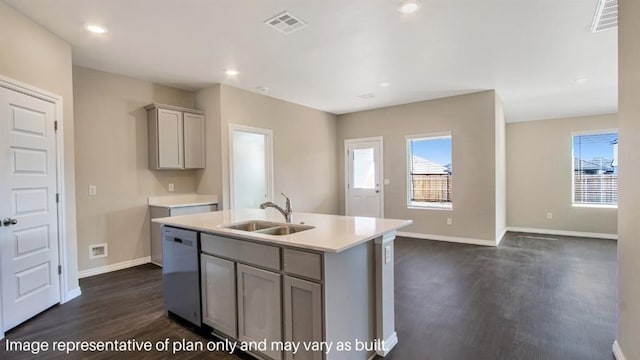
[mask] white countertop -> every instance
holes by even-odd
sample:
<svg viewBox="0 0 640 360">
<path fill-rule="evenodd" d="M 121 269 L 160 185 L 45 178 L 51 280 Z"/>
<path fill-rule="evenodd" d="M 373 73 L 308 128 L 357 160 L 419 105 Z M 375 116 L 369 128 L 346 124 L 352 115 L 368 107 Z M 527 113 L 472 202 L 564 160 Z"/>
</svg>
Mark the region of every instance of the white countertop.
<svg viewBox="0 0 640 360">
<path fill-rule="evenodd" d="M 173 208 L 194 206 L 218 204 L 218 195 L 212 195 L 186 194 L 181 194 L 179 195 L 164 196 L 148 197 L 148 206 L 167 208 Z"/>
<path fill-rule="evenodd" d="M 292 224 L 304 223 L 315 228 L 287 235 L 277 236 L 224 228 L 222 225 L 228 225 L 249 220 L 263 220 L 284 223 L 285 221 L 282 215 L 274 209 L 261 210 L 257 209 L 246 209 L 244 210 L 229 210 L 171 217 L 152 219 L 153 222 L 215 234 L 244 238 L 256 241 L 321 251 L 338 253 L 360 244 L 376 238 L 385 233 L 410 225 L 413 221 L 409 220 L 386 219 L 303 213 L 293 212 L 292 217 Z"/>
</svg>

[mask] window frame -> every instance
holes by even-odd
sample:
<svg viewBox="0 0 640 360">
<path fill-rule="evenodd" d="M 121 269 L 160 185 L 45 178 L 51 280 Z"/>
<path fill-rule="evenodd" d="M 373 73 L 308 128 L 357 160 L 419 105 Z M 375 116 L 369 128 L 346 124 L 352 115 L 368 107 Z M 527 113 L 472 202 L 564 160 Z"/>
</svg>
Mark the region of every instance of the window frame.
<svg viewBox="0 0 640 360">
<path fill-rule="evenodd" d="M 574 139 L 576 136 L 595 135 L 601 134 L 616 133 L 619 140 L 619 130 L 616 128 L 609 128 L 605 129 L 576 131 L 571 132 L 570 144 L 571 150 L 571 190 L 570 194 L 571 206 L 577 208 L 597 208 L 618 209 L 618 203 L 613 204 L 611 203 L 598 203 L 576 202 L 575 197 L 575 162 L 576 156 L 574 148 Z"/>
<path fill-rule="evenodd" d="M 418 205 L 412 204 L 411 197 L 412 188 L 411 187 L 411 177 L 412 157 L 413 153 L 411 147 L 411 141 L 416 140 L 424 140 L 451 139 L 451 156 L 452 174 L 453 172 L 453 131 L 445 131 L 443 132 L 438 132 L 409 135 L 405 136 L 406 178 L 406 203 L 407 209 L 422 210 L 453 211 L 453 198 L 450 202 L 443 205 L 435 205 L 431 204 L 427 205 Z"/>
</svg>

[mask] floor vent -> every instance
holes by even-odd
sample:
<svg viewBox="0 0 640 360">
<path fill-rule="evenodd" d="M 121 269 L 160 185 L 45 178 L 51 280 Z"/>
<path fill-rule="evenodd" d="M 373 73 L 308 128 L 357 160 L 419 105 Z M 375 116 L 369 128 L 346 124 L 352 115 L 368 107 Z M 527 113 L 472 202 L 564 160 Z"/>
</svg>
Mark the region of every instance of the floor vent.
<svg viewBox="0 0 640 360">
<path fill-rule="evenodd" d="M 285 34 L 290 34 L 308 26 L 307 23 L 287 11 L 285 11 L 265 21 L 265 24 Z"/>
<path fill-rule="evenodd" d="M 98 244 L 90 245 L 89 248 L 89 259 L 94 259 L 108 257 L 108 244 L 106 243 L 101 243 L 103 244 Z"/>
<path fill-rule="evenodd" d="M 617 28 L 618 24 L 618 0 L 599 0 L 598 3 L 591 28 L 591 30 L 593 33 L 615 28 Z"/>
</svg>

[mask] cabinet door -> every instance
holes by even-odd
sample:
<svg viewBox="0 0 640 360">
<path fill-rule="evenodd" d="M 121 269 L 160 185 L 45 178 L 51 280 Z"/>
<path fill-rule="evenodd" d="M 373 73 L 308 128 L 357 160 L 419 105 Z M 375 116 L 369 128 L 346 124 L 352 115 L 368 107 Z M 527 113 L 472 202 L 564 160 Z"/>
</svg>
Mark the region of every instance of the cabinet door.
<svg viewBox="0 0 640 360">
<path fill-rule="evenodd" d="M 289 342 L 308 343 L 316 341 L 320 343 L 323 339 L 322 330 L 322 304 L 321 285 L 288 276 L 284 276 L 284 317 L 285 341 Z M 289 352 L 285 353 L 286 359 L 305 360 L 322 360 L 322 352 L 306 352 L 302 345 L 296 354 Z"/>
<path fill-rule="evenodd" d="M 270 344 L 275 341 L 282 341 L 281 294 L 281 279 L 279 274 L 245 265 L 237 264 L 238 290 L 238 340 L 249 342 L 258 342 L 266 340 L 268 350 L 263 354 L 273 359 L 282 360 L 282 353 L 278 351 L 270 351 Z"/>
<path fill-rule="evenodd" d="M 157 118 L 158 154 L 158 168 L 163 169 L 178 169 L 184 167 L 183 142 L 183 125 L 182 112 L 164 109 L 158 109 Z"/>
<path fill-rule="evenodd" d="M 233 338 L 237 337 L 236 316 L 236 284 L 235 263 L 230 261 L 203 254 L 201 254 L 201 273 L 202 311 L 203 323 L 209 325 L 215 329 Z"/>
<path fill-rule="evenodd" d="M 205 161 L 205 148 L 204 144 L 205 140 L 204 127 L 204 116 L 202 115 L 187 113 L 183 113 L 184 131 L 184 166 L 186 169 L 205 168 L 204 159 Z"/>
</svg>

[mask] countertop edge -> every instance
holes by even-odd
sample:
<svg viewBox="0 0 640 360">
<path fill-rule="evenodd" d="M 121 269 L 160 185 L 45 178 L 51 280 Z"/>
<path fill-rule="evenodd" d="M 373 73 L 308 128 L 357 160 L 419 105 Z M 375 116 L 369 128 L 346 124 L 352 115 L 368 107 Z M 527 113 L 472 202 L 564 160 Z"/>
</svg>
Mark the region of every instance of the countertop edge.
<svg viewBox="0 0 640 360">
<path fill-rule="evenodd" d="M 148 204 L 149 207 L 168 208 L 172 208 L 191 207 L 196 206 L 213 205 L 217 205 L 218 203 L 219 202 L 211 201 L 200 201 L 202 202 L 197 202 L 181 204 Z"/>
<path fill-rule="evenodd" d="M 171 218 L 157 218 L 150 221 L 173 227 L 198 231 L 215 235 L 236 237 L 240 240 L 246 240 L 258 242 L 266 244 L 271 244 L 295 248 L 311 250 L 328 253 L 340 253 L 367 242 L 375 239 L 386 233 L 403 228 L 412 224 L 413 220 L 406 220 L 406 223 L 394 227 L 382 232 L 371 235 L 342 247 L 338 248 L 330 248 L 315 246 L 311 246 L 303 244 L 293 244 L 287 241 L 281 240 L 276 236 L 259 234 L 261 236 L 251 236 L 252 233 L 243 231 L 220 228 L 206 228 L 195 225 L 185 225 L 163 220 Z"/>
</svg>

